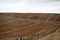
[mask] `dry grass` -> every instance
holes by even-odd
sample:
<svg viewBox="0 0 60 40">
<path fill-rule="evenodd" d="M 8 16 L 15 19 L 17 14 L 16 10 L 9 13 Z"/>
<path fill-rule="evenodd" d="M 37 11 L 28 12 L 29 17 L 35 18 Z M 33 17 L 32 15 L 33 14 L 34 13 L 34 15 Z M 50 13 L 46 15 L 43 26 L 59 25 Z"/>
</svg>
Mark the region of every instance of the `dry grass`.
<svg viewBox="0 0 60 40">
<path fill-rule="evenodd" d="M 17 36 L 21 36 L 22 35 L 24 38 L 26 35 L 27 39 L 26 40 L 28 39 L 29 36 L 30 40 L 59 40 L 60 39 L 60 34 L 59 34 L 60 32 L 59 32 L 59 28 L 60 28 L 60 15 L 59 14 L 33 14 L 32 12 L 31 14 L 13 14 L 13 13 L 12 14 L 2 14 L 0 15 L 0 40 L 5 40 L 4 38 L 7 38 L 6 40 L 8 40 L 8 38 L 10 38 L 10 40 L 16 40 L 16 38 Z M 11 39 L 12 37 L 13 39 Z M 20 37 L 18 39 L 20 38 Z M 28 36 L 28 37 L 27 36 Z M 25 39 L 24 39 L 25 40 Z"/>
</svg>

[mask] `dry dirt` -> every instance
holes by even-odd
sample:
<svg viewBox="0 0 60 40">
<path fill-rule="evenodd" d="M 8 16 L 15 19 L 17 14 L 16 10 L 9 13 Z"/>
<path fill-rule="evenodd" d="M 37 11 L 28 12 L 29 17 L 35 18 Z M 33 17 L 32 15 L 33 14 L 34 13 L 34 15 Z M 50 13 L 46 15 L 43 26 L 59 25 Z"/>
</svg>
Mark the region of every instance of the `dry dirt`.
<svg viewBox="0 0 60 40">
<path fill-rule="evenodd" d="M 24 13 L 19 13 L 21 14 L 17 13 L 13 14 L 15 13 L 2 13 L 4 14 L 0 13 L 0 40 L 18 40 L 16 39 L 20 40 L 20 36 L 24 37 L 23 38 L 23 40 L 56 40 L 60 40 L 60 30 L 59 32 L 60 28 L 60 14 L 45 14 L 39 13 L 41 14 L 37 13 L 33 14 L 35 13 L 28 13 L 30 14 Z M 24 38 L 25 37 L 27 38 Z M 30 39 L 28 39 L 28 38 L 29 38 Z"/>
</svg>

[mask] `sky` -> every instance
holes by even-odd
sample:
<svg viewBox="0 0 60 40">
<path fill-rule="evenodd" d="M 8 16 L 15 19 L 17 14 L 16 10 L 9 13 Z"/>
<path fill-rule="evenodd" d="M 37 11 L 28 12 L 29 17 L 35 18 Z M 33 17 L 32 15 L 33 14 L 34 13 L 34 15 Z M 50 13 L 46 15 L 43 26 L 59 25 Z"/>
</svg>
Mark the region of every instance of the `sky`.
<svg viewBox="0 0 60 40">
<path fill-rule="evenodd" d="M 34 12 L 37 13 L 35 12 L 42 13 L 60 13 L 60 0 L 0 0 L 0 12 Z"/>
</svg>

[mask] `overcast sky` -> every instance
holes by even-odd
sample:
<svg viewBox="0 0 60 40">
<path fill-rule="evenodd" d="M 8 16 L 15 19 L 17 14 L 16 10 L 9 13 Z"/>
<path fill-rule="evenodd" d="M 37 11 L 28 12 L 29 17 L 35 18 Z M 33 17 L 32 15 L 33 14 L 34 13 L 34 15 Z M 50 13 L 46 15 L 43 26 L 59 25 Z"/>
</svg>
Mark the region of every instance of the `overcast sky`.
<svg viewBox="0 0 60 40">
<path fill-rule="evenodd" d="M 60 0 L 0 0 L 0 12 L 47 12 L 52 13 L 50 12 L 56 13 L 60 13 Z"/>
</svg>

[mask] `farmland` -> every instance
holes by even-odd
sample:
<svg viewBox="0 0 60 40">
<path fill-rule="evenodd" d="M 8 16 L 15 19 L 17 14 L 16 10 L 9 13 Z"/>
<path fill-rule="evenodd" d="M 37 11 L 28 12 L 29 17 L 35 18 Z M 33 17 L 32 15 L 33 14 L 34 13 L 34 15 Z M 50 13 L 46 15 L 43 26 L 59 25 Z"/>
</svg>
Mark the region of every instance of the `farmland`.
<svg viewBox="0 0 60 40">
<path fill-rule="evenodd" d="M 8 40 L 8 39 L 4 39 L 4 38 L 15 38 L 13 40 L 16 40 L 17 39 L 20 40 L 21 35 L 23 37 L 23 40 L 28 40 L 29 37 L 29 40 L 39 40 L 40 39 L 40 40 L 50 40 L 50 39 L 46 39 L 46 38 L 44 39 L 44 37 L 47 37 L 48 38 L 47 36 L 49 35 L 55 34 L 57 30 L 58 31 L 60 29 L 60 14 L 46 14 L 46 13 L 45 14 L 43 13 L 43 14 L 42 13 L 36 13 L 34 14 L 34 13 L 3 13 L 4 14 L 0 13 L 0 38 L 1 40 Z M 60 32 L 57 32 L 59 34 Z M 50 36 L 49 36 L 50 37 Z M 26 38 L 25 37 L 26 37 Z M 25 38 L 25 39 L 24 38 Z M 11 40 L 11 39 L 10 39 Z M 52 39 L 53 40 L 53 39 Z"/>
</svg>

